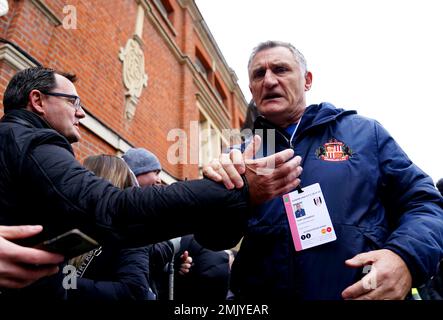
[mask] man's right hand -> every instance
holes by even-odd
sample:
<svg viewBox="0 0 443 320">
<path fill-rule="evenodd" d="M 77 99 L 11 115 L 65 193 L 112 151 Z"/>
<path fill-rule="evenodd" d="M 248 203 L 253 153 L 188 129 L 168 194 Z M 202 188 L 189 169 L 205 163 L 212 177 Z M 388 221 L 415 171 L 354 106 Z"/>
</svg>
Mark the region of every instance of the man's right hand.
<svg viewBox="0 0 443 320">
<path fill-rule="evenodd" d="M 218 182 L 223 182 L 227 189 L 240 188 L 244 185 L 241 176 L 243 173 L 248 181 L 251 203 L 256 205 L 293 190 L 301 183 L 298 177 L 302 174 L 301 161 L 301 157 L 297 156 L 293 158 L 294 152 L 292 149 L 287 149 L 270 156 L 258 159 L 252 159 L 260 147 L 261 141 L 260 137 L 256 135 L 253 140 L 246 148 L 243 154 L 238 150 L 233 150 L 228 154 L 222 154 L 219 159 L 215 159 L 208 165 L 203 168 L 203 172 L 206 177 Z"/>
<path fill-rule="evenodd" d="M 58 264 L 64 260 L 63 256 L 41 250 L 20 246 L 7 240 L 21 239 L 29 237 L 42 232 L 42 226 L 0 226 L 0 287 L 9 288 L 22 288 L 34 282 L 43 277 L 51 275 L 58 272 Z"/>
</svg>

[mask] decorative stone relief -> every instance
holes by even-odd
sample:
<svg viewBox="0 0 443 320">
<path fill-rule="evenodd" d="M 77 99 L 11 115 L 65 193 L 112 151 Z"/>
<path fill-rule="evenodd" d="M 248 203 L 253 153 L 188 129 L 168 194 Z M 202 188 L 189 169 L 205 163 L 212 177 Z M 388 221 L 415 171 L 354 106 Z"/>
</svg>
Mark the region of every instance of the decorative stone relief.
<svg viewBox="0 0 443 320">
<path fill-rule="evenodd" d="M 127 119 L 132 120 L 135 114 L 137 104 L 142 92 L 143 87 L 147 87 L 148 76 L 145 72 L 144 65 L 144 55 L 137 35 L 134 35 L 134 39 L 128 39 L 125 47 L 120 49 L 119 57 L 123 64 L 123 81 L 126 88 L 128 90 L 125 94 L 126 98 L 125 105 L 125 115 Z"/>
</svg>

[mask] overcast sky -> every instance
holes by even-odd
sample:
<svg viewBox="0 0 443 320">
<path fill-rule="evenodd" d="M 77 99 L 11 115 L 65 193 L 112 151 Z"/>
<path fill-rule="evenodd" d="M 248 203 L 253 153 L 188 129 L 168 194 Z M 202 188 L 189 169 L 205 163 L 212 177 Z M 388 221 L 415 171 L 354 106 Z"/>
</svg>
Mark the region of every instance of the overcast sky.
<svg viewBox="0 0 443 320">
<path fill-rule="evenodd" d="M 357 110 L 359 114 L 376 119 L 391 133 L 413 161 L 436 181 L 443 176 L 443 124 L 443 33 L 442 3 L 438 0 L 374 0 L 368 1 L 338 0 L 195 0 L 228 64 L 237 74 L 240 86 L 247 100 L 251 97 L 248 86 L 247 63 L 251 51 L 258 42 L 271 39 L 292 42 L 305 56 L 310 70 L 313 74 L 313 87 L 307 94 L 308 103 L 330 102 L 338 107 Z"/>
</svg>

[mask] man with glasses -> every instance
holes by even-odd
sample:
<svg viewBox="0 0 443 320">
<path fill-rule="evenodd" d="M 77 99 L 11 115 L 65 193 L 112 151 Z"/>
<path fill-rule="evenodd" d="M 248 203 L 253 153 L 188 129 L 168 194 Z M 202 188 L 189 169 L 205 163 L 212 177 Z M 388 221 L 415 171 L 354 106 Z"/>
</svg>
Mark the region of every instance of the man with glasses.
<svg viewBox="0 0 443 320">
<path fill-rule="evenodd" d="M 77 111 L 82 107 L 79 96 L 61 93 L 53 92 L 49 92 L 41 91 L 43 94 L 51 96 L 67 98 L 67 100 L 71 102 L 72 107 Z"/>
<path fill-rule="evenodd" d="M 291 159 L 293 154 L 292 150 L 286 150 L 262 161 L 253 162 L 251 166 L 259 169 L 269 163 L 275 163 L 275 169 L 268 176 L 261 176 L 249 171 L 245 176 L 246 187 L 238 190 L 228 190 L 222 185 L 206 179 L 176 183 L 166 187 L 162 186 L 121 190 L 92 174 L 77 162 L 70 144 L 80 139 L 79 120 L 85 117 L 71 75 L 59 73 L 51 69 L 36 67 L 18 72 L 10 81 L 5 92 L 3 102 L 5 114 L 0 123 L 0 225 L 40 224 L 44 227 L 43 232 L 35 237 L 35 244 L 77 227 L 103 244 L 112 245 L 139 246 L 193 233 L 207 246 L 211 246 L 213 239 L 221 239 L 232 232 L 235 239 L 242 232 L 249 206 L 254 205 L 295 188 L 299 182 L 297 178 L 301 171 L 298 158 Z M 16 294 L 35 295 L 42 297 L 66 297 L 62 272 L 38 282 Z M 219 249 L 229 248 L 236 244 L 229 241 L 222 244 Z M 0 255 L 0 264 L 11 262 L 6 259 Z"/>
<path fill-rule="evenodd" d="M 14 108 L 21 107 L 19 110 L 28 105 L 27 109 L 41 117 L 55 130 L 62 135 L 71 143 L 78 142 L 80 138 L 79 123 L 80 119 L 84 118 L 85 114 L 81 107 L 80 101 L 73 83 L 76 79 L 74 75 L 68 74 L 59 74 L 55 73 L 53 76 L 56 84 L 55 88 L 50 79 L 32 79 L 22 86 L 18 85 L 10 85 L 5 93 L 4 102 L 4 107 L 5 113 Z M 24 92 L 29 92 L 29 97 L 24 94 Z M 36 87 L 40 89 L 32 89 Z"/>
</svg>

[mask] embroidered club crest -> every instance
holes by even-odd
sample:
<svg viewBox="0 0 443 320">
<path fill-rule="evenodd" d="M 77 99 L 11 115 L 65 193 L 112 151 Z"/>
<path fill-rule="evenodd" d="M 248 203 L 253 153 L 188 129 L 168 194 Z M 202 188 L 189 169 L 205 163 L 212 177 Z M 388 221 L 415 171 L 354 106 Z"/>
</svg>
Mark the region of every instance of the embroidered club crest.
<svg viewBox="0 0 443 320">
<path fill-rule="evenodd" d="M 332 138 L 322 146 L 319 147 L 316 151 L 316 155 L 319 159 L 327 161 L 343 161 L 348 160 L 352 156 L 352 152 L 351 148 L 334 138 Z"/>
</svg>

